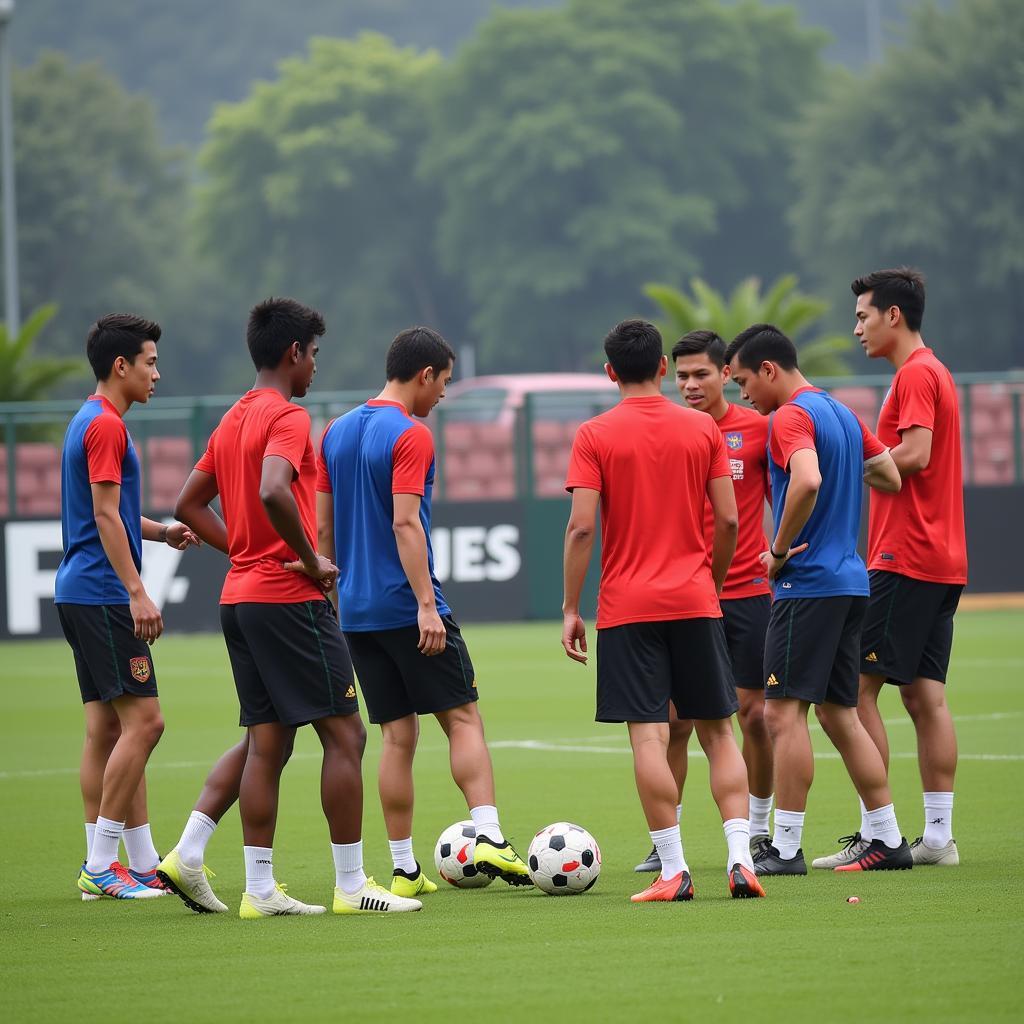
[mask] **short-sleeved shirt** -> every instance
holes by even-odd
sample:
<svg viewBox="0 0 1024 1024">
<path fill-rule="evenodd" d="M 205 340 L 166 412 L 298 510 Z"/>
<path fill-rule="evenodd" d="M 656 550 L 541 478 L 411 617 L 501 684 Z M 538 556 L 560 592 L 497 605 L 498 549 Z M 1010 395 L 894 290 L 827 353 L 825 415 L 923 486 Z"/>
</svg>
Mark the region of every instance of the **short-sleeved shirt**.
<svg viewBox="0 0 1024 1024">
<path fill-rule="evenodd" d="M 396 629 L 417 623 L 418 602 L 402 566 L 393 527 L 395 494 L 420 495 L 419 519 L 426 539 L 428 564 L 439 616 L 451 614 L 435 575 L 430 535 L 432 491 L 435 473 L 433 440 L 429 428 L 412 418 L 401 404 L 383 400 L 372 400 L 329 423 L 321 439 L 316 490 L 333 494 L 335 557 L 339 570 L 339 617 L 344 631 L 363 632 Z"/>
<path fill-rule="evenodd" d="M 82 406 L 67 427 L 61 459 L 61 509 L 64 553 L 56 574 L 55 603 L 99 605 L 131 603 L 128 593 L 109 561 L 103 548 L 94 514 L 91 484 L 111 483 L 120 485 L 119 515 L 124 526 L 134 564 L 141 573 L 142 559 L 140 470 L 139 461 L 124 421 L 115 406 L 102 396 L 92 395 Z"/>
<path fill-rule="evenodd" d="M 778 599 L 841 596 L 869 596 L 868 572 L 857 550 L 862 504 L 864 461 L 883 453 L 886 449 L 850 409 L 819 389 L 808 386 L 800 389 L 772 416 L 769 431 L 769 454 L 774 523 L 778 532 L 788 490 L 790 460 L 797 451 L 807 448 L 816 452 L 822 482 L 810 518 L 793 542 L 794 547 L 806 542 L 808 549 L 790 558 L 775 580 L 774 597 Z"/>
<path fill-rule="evenodd" d="M 891 448 L 901 443 L 902 432 L 916 426 L 932 431 L 931 457 L 926 468 L 905 478 L 898 494 L 871 491 L 868 544 L 868 566 L 929 582 L 965 585 L 967 578 L 967 557 L 963 501 L 960 420 L 956 387 L 951 374 L 928 347 L 916 350 L 896 373 L 891 387 L 881 407 L 877 431 L 880 441 Z"/>
<path fill-rule="evenodd" d="M 767 454 L 768 419 L 752 409 L 730 403 L 724 416 L 716 422 L 726 446 L 738 510 L 739 528 L 736 550 L 725 580 L 721 600 L 736 600 L 770 593 L 770 587 L 759 555 L 767 550 L 768 540 L 764 532 L 765 501 L 770 495 Z M 712 507 L 707 501 L 705 518 L 705 536 L 709 551 L 713 543 L 714 519 Z"/>
<path fill-rule="evenodd" d="M 311 423 L 308 413 L 272 388 L 262 388 L 247 392 L 225 413 L 195 469 L 215 476 L 228 537 L 230 567 L 221 594 L 221 604 L 229 605 L 245 603 L 284 604 L 326 599 L 320 587 L 305 574 L 285 569 L 284 564 L 299 558 L 272 526 L 259 496 L 264 458 L 278 456 L 290 462 L 293 472 L 291 491 L 297 505 L 304 533 L 315 551 L 317 542 L 315 494 L 315 457 L 310 436 Z"/>
<path fill-rule="evenodd" d="M 574 440 L 565 489 L 585 488 L 600 492 L 602 549 L 597 624 L 599 630 L 628 623 L 722 616 L 711 570 L 711 559 L 704 532 L 705 500 L 710 479 L 731 476 L 723 437 L 712 418 L 705 413 L 680 407 L 661 396 L 623 398 L 614 408 L 582 424 Z"/>
</svg>

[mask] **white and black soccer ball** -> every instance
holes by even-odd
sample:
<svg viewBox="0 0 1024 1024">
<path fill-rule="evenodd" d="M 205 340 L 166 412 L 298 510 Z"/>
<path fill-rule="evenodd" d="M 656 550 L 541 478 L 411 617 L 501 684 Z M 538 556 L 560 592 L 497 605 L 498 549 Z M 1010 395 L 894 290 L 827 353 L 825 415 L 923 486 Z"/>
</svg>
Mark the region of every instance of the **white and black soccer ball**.
<svg viewBox="0 0 1024 1024">
<path fill-rule="evenodd" d="M 597 842 L 588 831 L 573 823 L 557 822 L 539 831 L 531 843 L 527 858 L 530 877 L 538 889 L 550 895 L 580 894 L 592 888 L 597 881 L 601 870 L 601 853 Z"/>
<path fill-rule="evenodd" d="M 474 823 L 470 820 L 455 823 L 442 832 L 435 847 L 434 862 L 439 875 L 448 883 L 462 889 L 480 888 L 489 885 L 493 878 L 478 871 L 473 862 L 474 856 L 476 832 Z"/>
</svg>

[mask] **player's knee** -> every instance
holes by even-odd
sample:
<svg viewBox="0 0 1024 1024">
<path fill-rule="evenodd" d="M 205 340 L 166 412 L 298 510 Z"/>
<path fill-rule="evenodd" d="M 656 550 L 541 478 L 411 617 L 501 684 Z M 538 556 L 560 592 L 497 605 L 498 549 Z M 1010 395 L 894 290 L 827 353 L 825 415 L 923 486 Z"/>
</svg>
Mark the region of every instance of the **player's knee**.
<svg viewBox="0 0 1024 1024">
<path fill-rule="evenodd" d="M 676 719 L 669 722 L 670 742 L 685 745 L 687 744 L 693 731 L 693 722 L 689 719 Z"/>
<path fill-rule="evenodd" d="M 763 721 L 770 737 L 774 740 L 785 732 L 791 716 L 787 713 L 787 709 L 776 703 L 766 700 L 763 715 Z"/>
<path fill-rule="evenodd" d="M 138 730 L 141 742 L 151 750 L 156 746 L 164 733 L 165 722 L 161 712 L 157 711 L 145 718 Z"/>
<path fill-rule="evenodd" d="M 763 701 L 749 701 L 741 704 L 738 713 L 738 718 L 742 732 L 747 736 L 754 736 L 759 738 L 767 735 L 765 723 L 765 710 Z"/>
<path fill-rule="evenodd" d="M 121 728 L 119 720 L 115 719 L 111 722 L 106 722 L 99 724 L 94 724 L 87 727 L 86 736 L 88 743 L 96 748 L 109 754 L 113 749 L 121 735 Z"/>
</svg>

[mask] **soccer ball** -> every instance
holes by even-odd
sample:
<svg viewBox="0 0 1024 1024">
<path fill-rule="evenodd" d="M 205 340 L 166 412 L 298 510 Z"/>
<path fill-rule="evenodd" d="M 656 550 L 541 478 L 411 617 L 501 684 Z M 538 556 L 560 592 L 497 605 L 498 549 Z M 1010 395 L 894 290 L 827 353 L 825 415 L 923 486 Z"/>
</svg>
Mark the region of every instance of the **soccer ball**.
<svg viewBox="0 0 1024 1024">
<path fill-rule="evenodd" d="M 480 888 L 489 885 L 492 878 L 478 871 L 473 862 L 476 832 L 474 823 L 470 820 L 455 823 L 442 832 L 435 847 L 434 857 L 435 867 L 442 878 L 451 885 L 463 889 Z"/>
<path fill-rule="evenodd" d="M 601 852 L 595 839 L 583 827 L 567 822 L 557 822 L 538 832 L 531 843 L 528 854 L 529 874 L 536 887 L 550 895 L 578 894 L 588 891 L 597 882 L 601 869 Z"/>
</svg>

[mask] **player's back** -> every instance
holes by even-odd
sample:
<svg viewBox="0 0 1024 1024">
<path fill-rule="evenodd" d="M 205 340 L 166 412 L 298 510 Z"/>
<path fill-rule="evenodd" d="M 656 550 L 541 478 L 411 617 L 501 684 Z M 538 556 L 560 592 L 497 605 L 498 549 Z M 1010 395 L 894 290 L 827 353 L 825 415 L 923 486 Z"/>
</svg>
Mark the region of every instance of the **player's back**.
<svg viewBox="0 0 1024 1024">
<path fill-rule="evenodd" d="M 705 501 L 709 477 L 730 475 L 723 439 L 713 419 L 705 413 L 679 407 L 662 396 L 624 398 L 617 406 L 582 425 L 577 435 L 566 487 L 583 487 L 601 491 L 602 573 L 597 626 L 602 629 L 628 622 L 721 616 L 704 535 Z"/>
</svg>

